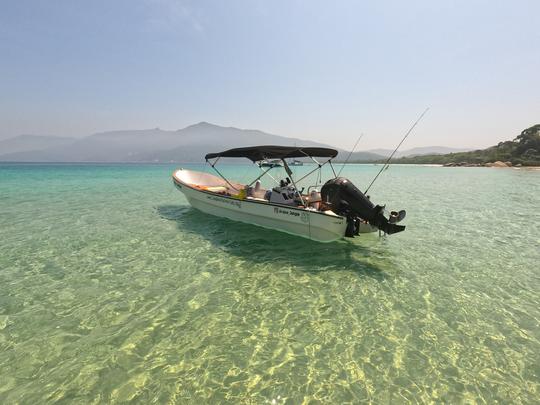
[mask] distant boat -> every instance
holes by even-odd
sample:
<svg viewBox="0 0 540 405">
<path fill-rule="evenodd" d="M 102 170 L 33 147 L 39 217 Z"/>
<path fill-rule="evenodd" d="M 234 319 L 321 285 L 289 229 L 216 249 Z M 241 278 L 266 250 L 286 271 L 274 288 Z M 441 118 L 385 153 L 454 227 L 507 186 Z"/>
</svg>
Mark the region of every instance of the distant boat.
<svg viewBox="0 0 540 405">
<path fill-rule="evenodd" d="M 311 147 L 268 146 L 255 146 L 232 149 L 222 152 L 206 154 L 205 158 L 220 177 L 207 173 L 183 169 L 174 170 L 173 181 L 176 188 L 182 191 L 191 205 L 203 212 L 300 236 L 320 242 L 330 242 L 338 239 L 381 230 L 389 234 L 396 233 L 404 230 L 405 226 L 396 224 L 405 217 L 405 211 L 392 212 L 388 219 L 384 214 L 384 206 L 375 205 L 347 179 L 340 177 L 334 177 L 329 180 L 318 190 L 319 182 L 309 187 L 307 193 L 297 187 L 293 173 L 286 160 L 291 158 L 316 157 L 328 158 L 310 173 L 321 172 L 321 167 L 328 163 L 333 168 L 331 161 L 338 153 L 335 149 Z M 264 161 L 273 164 L 271 159 L 279 159 L 288 176 L 275 187 L 268 189 L 263 188 L 259 179 L 269 172 L 273 166 L 269 167 L 249 184 L 242 184 L 227 180 L 214 166 L 221 157 L 228 158 L 246 157 L 254 163 Z"/>
<path fill-rule="evenodd" d="M 288 162 L 288 165 L 291 166 L 303 166 L 303 162 L 299 160 L 295 159 L 290 162 Z"/>
<path fill-rule="evenodd" d="M 281 167 L 284 165 L 278 160 L 262 160 L 259 164 L 260 167 Z"/>
</svg>

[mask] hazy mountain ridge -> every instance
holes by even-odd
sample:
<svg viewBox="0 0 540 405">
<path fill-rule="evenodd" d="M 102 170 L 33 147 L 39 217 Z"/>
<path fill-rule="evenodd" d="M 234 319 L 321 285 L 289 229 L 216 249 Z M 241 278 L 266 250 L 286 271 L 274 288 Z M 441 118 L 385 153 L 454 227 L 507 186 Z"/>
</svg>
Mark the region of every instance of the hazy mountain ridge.
<svg viewBox="0 0 540 405">
<path fill-rule="evenodd" d="M 465 152 L 473 150 L 473 148 L 456 148 L 440 146 L 428 146 L 426 147 L 417 147 L 402 151 L 398 151 L 394 156 L 395 158 L 406 157 L 404 156 L 410 157 L 424 155 L 433 155 L 453 153 Z M 368 152 L 387 157 L 394 151 L 390 149 L 373 149 L 366 152 Z"/>
<path fill-rule="evenodd" d="M 77 138 L 64 137 L 45 135 L 28 135 L 20 135 L 0 141 L 0 154 L 2 155 L 10 153 L 14 153 L 35 150 L 40 150 L 45 148 L 62 146 L 74 142 Z"/>
<path fill-rule="evenodd" d="M 0 141 L 0 161 L 41 162 L 197 162 L 203 161 L 206 153 L 224 150 L 236 147 L 259 145 L 295 145 L 325 147 L 333 147 L 322 143 L 294 138 L 290 138 L 266 133 L 259 130 L 224 127 L 205 122 L 201 122 L 176 131 L 162 130 L 158 128 L 138 130 L 123 130 L 98 133 L 81 138 L 23 135 Z M 350 162 L 362 162 L 380 160 L 392 152 L 382 149 L 380 150 L 355 152 L 351 155 Z M 335 147 L 339 152 L 337 161 L 344 161 L 350 152 Z M 441 147 L 413 148 L 410 151 L 438 148 L 445 149 Z M 384 154 L 374 153 L 381 150 Z"/>
<path fill-rule="evenodd" d="M 224 127 L 202 122 L 176 131 L 167 131 L 159 129 L 113 131 L 94 134 L 80 139 L 66 138 L 71 140 L 59 145 L 47 139 L 42 139 L 34 144 L 28 143 L 25 150 L 22 146 L 18 150 L 2 148 L 2 144 L 12 142 L 17 137 L 9 139 L 0 143 L 0 161 L 9 161 L 74 162 L 200 162 L 204 160 L 204 155 L 209 152 L 244 146 L 267 144 L 298 145 L 330 147 L 321 143 L 269 134 L 258 130 L 241 129 L 230 127 Z"/>
</svg>

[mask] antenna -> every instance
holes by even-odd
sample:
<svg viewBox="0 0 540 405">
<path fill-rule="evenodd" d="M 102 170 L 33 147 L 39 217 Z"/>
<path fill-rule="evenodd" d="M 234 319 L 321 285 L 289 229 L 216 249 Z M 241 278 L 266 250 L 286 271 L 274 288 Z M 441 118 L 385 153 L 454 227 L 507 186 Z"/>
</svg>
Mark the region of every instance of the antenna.
<svg viewBox="0 0 540 405">
<path fill-rule="evenodd" d="M 412 131 L 424 116 L 427 112 L 429 109 L 429 107 L 424 110 L 424 111 L 409 129 L 403 138 L 392 153 L 388 158 L 381 169 L 377 174 L 368 187 L 364 193 L 364 194 L 368 194 L 367 193 L 376 180 L 382 172 L 388 165 L 390 161 L 399 148 Z"/>
<path fill-rule="evenodd" d="M 360 141 L 364 134 L 362 133 L 358 138 L 352 150 L 350 151 L 348 156 L 337 175 L 336 178 L 340 175 L 347 162 L 348 162 L 351 156 L 355 150 L 359 142 Z"/>
</svg>

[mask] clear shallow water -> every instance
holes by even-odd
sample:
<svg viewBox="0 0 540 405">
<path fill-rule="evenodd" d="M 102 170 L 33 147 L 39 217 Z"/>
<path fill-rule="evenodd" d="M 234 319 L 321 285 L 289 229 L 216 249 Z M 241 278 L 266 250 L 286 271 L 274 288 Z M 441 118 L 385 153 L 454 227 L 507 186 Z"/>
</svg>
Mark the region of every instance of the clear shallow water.
<svg viewBox="0 0 540 405">
<path fill-rule="evenodd" d="M 180 403 L 334 403 L 370 401 L 374 403 L 457 403 L 536 403 L 540 395 L 540 172 L 470 168 L 393 167 L 385 173 L 370 192 L 373 200 L 408 212 L 406 232 L 382 240 L 372 236 L 326 245 L 202 214 L 189 207 L 182 194 L 173 189 L 170 176 L 174 166 L 131 165 L 2 165 L 0 172 L 0 403 L 38 403 L 55 401 L 69 403 L 173 402 Z M 363 188 L 376 173 L 376 166 L 349 166 L 341 173 Z M 223 171 L 239 180 L 249 178 L 249 166 L 223 166 Z"/>
</svg>

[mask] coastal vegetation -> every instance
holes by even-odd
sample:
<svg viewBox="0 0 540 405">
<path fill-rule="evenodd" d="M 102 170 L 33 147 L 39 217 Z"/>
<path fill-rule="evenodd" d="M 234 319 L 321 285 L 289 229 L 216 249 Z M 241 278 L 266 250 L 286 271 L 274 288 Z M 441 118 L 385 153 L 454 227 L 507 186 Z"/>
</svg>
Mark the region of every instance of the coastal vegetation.
<svg viewBox="0 0 540 405">
<path fill-rule="evenodd" d="M 540 123 L 523 130 L 517 137 L 510 141 L 501 142 L 494 146 L 481 150 L 476 150 L 468 152 L 453 153 L 436 155 L 432 154 L 428 155 L 412 156 L 395 159 L 393 163 L 412 164 L 441 164 L 449 166 L 489 166 L 497 162 L 504 162 L 508 166 L 540 166 Z"/>
</svg>

